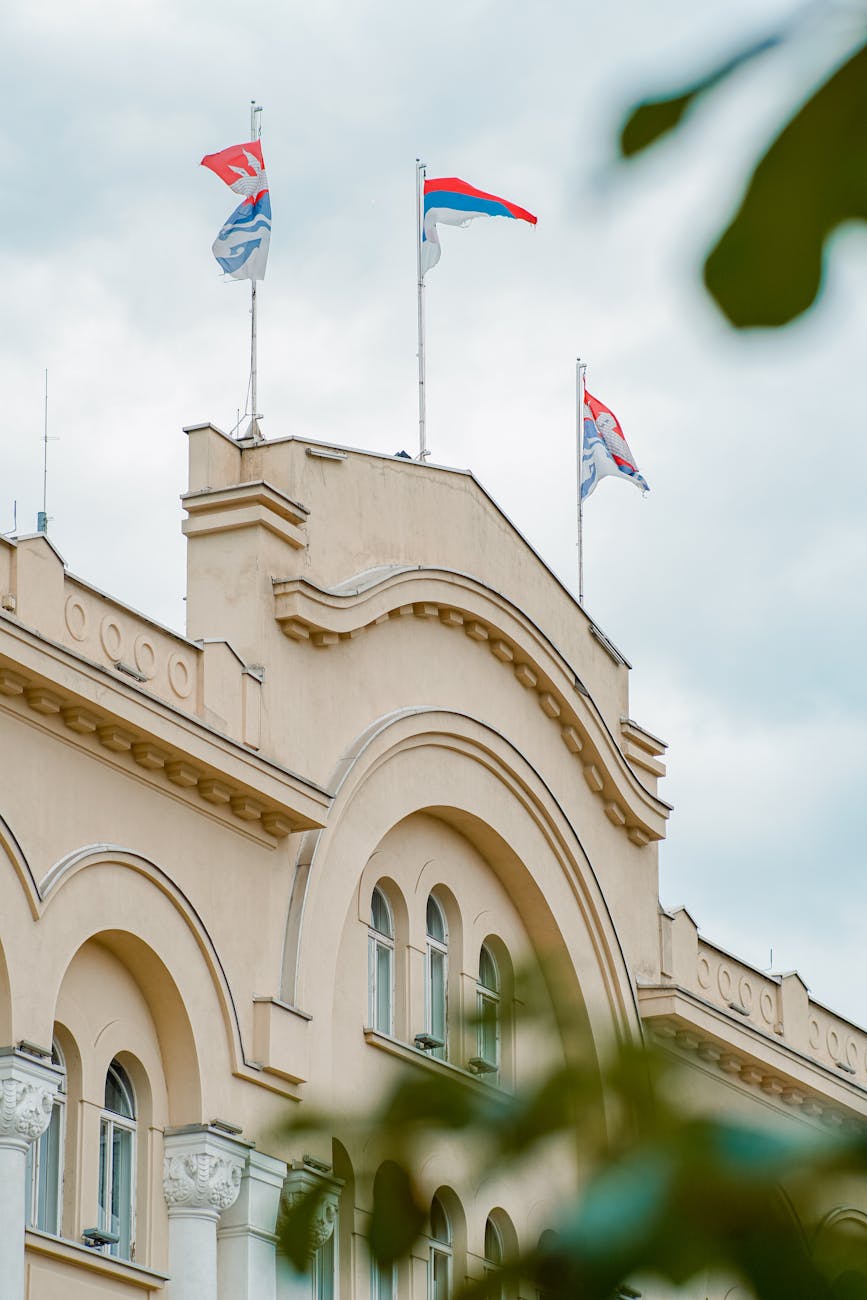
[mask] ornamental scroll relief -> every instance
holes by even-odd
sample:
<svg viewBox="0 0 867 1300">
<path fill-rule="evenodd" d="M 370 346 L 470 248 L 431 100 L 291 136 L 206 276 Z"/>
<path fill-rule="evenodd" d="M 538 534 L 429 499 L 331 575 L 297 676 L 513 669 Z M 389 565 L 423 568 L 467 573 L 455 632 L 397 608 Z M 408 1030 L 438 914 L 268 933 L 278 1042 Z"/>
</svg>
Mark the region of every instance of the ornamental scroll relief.
<svg viewBox="0 0 867 1300">
<path fill-rule="evenodd" d="M 18 1141 L 29 1145 L 40 1137 L 48 1127 L 50 1121 L 55 1090 L 52 1086 L 21 1079 L 7 1077 L 0 1081 L 0 1141 Z"/>
<path fill-rule="evenodd" d="M 239 1194 L 243 1162 L 210 1153 L 188 1153 L 166 1156 L 164 1163 L 163 1190 L 169 1212 L 182 1209 L 208 1211 L 218 1214 L 232 1206 Z"/>
</svg>

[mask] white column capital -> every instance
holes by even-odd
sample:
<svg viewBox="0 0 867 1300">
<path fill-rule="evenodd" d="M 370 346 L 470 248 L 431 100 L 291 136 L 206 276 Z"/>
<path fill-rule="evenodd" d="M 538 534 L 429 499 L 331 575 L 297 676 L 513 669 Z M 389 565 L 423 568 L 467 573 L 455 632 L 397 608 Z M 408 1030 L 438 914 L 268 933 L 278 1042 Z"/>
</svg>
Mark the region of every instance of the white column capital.
<svg viewBox="0 0 867 1300">
<path fill-rule="evenodd" d="M 165 1136 L 165 1149 L 163 1187 L 169 1218 L 185 1216 L 212 1219 L 215 1223 L 223 1211 L 232 1206 L 238 1197 L 243 1172 L 250 1144 L 230 1137 L 206 1127 L 192 1126 L 187 1129 L 168 1131 Z"/>
<path fill-rule="evenodd" d="M 0 1146 L 16 1148 L 24 1151 L 45 1132 L 50 1122 L 53 1103 L 63 1073 L 48 1061 L 42 1061 L 16 1049 L 8 1048 L 0 1050 Z"/>
</svg>

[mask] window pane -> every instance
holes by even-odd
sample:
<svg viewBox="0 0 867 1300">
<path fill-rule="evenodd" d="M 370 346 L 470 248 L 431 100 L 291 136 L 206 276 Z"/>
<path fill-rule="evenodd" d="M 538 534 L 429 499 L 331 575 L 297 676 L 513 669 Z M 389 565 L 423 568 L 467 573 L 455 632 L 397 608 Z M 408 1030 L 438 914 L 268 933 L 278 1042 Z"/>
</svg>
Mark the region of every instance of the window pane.
<svg viewBox="0 0 867 1300">
<path fill-rule="evenodd" d="M 479 984 L 484 988 L 493 992 L 499 992 L 499 975 L 495 959 L 487 946 L 483 945 L 480 952 L 479 971 Z"/>
<path fill-rule="evenodd" d="M 111 1151 L 110 1126 L 108 1121 L 102 1119 L 100 1127 L 99 1182 L 99 1228 L 111 1230 L 108 1202 L 108 1193 L 110 1174 L 109 1164 Z"/>
<path fill-rule="evenodd" d="M 30 1226 L 33 1222 L 33 1184 L 35 1173 L 36 1145 L 31 1143 L 27 1147 L 25 1178 L 25 1225 Z"/>
<path fill-rule="evenodd" d="M 432 1281 L 431 1300 L 448 1300 L 450 1292 L 450 1256 L 443 1252 L 436 1250 L 432 1250 L 431 1259 L 431 1275 Z"/>
<path fill-rule="evenodd" d="M 372 1300 L 393 1300 L 396 1294 L 394 1266 L 381 1264 L 374 1262 L 372 1272 Z"/>
<path fill-rule="evenodd" d="M 427 935 L 441 943 L 445 943 L 447 936 L 444 916 L 441 908 L 432 895 L 428 899 L 426 911 Z"/>
<path fill-rule="evenodd" d="M 49 1127 L 38 1141 L 36 1214 L 35 1227 L 58 1236 L 60 1228 L 60 1205 L 62 1106 L 54 1104 Z"/>
<path fill-rule="evenodd" d="M 393 1029 L 392 1020 L 392 950 L 384 944 L 376 943 L 375 948 L 376 967 L 375 972 L 376 1000 L 374 1028 L 383 1033 L 391 1034 Z"/>
<path fill-rule="evenodd" d="M 496 1264 L 503 1264 L 503 1254 L 501 1241 L 499 1233 L 493 1221 L 489 1218 L 486 1222 L 485 1229 L 485 1257 L 487 1261 Z"/>
<path fill-rule="evenodd" d="M 429 1031 L 432 1036 L 446 1043 L 446 955 L 435 948 L 430 948 L 428 953 L 430 987 L 429 991 L 430 1005 L 430 1022 Z M 434 1049 L 434 1054 L 442 1058 L 445 1056 L 445 1047 Z"/>
<path fill-rule="evenodd" d="M 135 1112 L 132 1088 L 126 1073 L 117 1061 L 113 1061 L 107 1073 L 106 1080 L 104 1108 L 113 1113 L 131 1119 L 135 1119 Z"/>
<path fill-rule="evenodd" d="M 120 1241 L 111 1247 L 111 1253 L 125 1259 L 131 1258 L 132 1236 L 133 1154 L 133 1134 L 130 1130 L 114 1125 L 112 1134 L 111 1209 L 110 1230 L 119 1234 Z"/>
<path fill-rule="evenodd" d="M 439 1197 L 435 1196 L 432 1201 L 430 1214 L 431 1236 L 436 1240 L 445 1244 L 451 1244 L 451 1233 L 449 1220 L 446 1212 Z"/>
<path fill-rule="evenodd" d="M 375 888 L 372 895 L 371 908 L 371 927 L 378 932 L 389 937 L 393 937 L 393 929 L 390 911 L 387 900 L 379 888 Z"/>
<path fill-rule="evenodd" d="M 314 1272 L 314 1300 L 334 1300 L 335 1292 L 335 1243 L 337 1236 L 337 1224 L 334 1228 L 330 1237 L 317 1251 Z"/>
<path fill-rule="evenodd" d="M 477 1009 L 478 1021 L 478 1037 L 479 1055 L 487 1062 L 495 1066 L 499 1066 L 499 1005 L 498 1000 L 479 993 Z"/>
</svg>

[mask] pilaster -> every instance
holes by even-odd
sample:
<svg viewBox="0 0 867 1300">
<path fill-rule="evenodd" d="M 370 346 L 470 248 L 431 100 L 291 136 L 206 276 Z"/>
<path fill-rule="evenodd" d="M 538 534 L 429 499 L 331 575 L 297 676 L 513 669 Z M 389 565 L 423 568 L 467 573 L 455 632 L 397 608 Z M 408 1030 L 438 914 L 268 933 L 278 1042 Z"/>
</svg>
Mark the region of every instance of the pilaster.
<svg viewBox="0 0 867 1300">
<path fill-rule="evenodd" d="M 222 1213 L 234 1205 L 238 1197 L 250 1144 L 207 1125 L 166 1131 L 163 1186 L 169 1221 L 169 1282 L 166 1293 L 170 1300 L 218 1300 L 217 1269 L 217 1223 Z"/>
</svg>

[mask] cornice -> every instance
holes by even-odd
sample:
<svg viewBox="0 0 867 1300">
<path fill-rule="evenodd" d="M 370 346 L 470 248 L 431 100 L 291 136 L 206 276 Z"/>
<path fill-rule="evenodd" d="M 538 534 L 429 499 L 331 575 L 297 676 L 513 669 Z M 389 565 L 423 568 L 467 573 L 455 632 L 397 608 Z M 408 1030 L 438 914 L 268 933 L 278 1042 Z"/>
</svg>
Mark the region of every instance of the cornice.
<svg viewBox="0 0 867 1300">
<path fill-rule="evenodd" d="M 330 799 L 320 788 L 264 759 L 237 742 L 130 683 L 121 683 L 110 672 L 11 620 L 0 617 L 0 707 L 59 735 L 64 739 L 210 813 L 223 817 L 248 832 L 259 832 L 273 842 L 295 831 L 323 825 Z"/>
<path fill-rule="evenodd" d="M 322 650 L 402 617 L 421 619 L 449 630 L 458 630 L 512 671 L 517 684 L 534 696 L 540 709 L 558 730 L 561 741 L 580 766 L 586 784 L 601 800 L 606 817 L 639 847 L 663 838 L 670 806 L 645 787 L 613 736 L 583 682 L 565 658 L 536 625 L 504 597 L 468 575 L 444 569 L 405 567 L 368 572 L 328 590 L 302 577 L 273 581 L 276 620 L 287 638 Z M 647 769 L 647 759 L 638 765 Z"/>
<path fill-rule="evenodd" d="M 784 1041 L 774 1039 L 750 1025 L 737 1022 L 690 991 L 675 985 L 652 985 L 638 988 L 639 1009 L 646 1028 L 654 1040 L 680 1057 L 699 1062 L 711 1071 L 715 1070 L 745 1091 L 763 1094 L 766 1100 L 835 1128 L 844 1122 L 867 1122 L 867 1089 L 834 1073 L 821 1062 L 803 1055 Z"/>
</svg>

